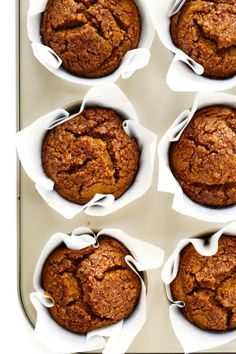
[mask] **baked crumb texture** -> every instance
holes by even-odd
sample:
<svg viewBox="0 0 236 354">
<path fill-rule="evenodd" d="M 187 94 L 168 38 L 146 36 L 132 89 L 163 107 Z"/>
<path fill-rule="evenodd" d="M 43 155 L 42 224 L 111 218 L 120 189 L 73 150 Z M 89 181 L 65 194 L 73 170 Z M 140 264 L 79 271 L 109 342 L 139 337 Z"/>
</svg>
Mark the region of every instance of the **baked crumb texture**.
<svg viewBox="0 0 236 354">
<path fill-rule="evenodd" d="M 193 324 L 205 330 L 222 331 L 236 328 L 236 239 L 233 237 L 222 236 L 219 241 L 219 248 L 217 253 L 213 256 L 206 257 L 199 254 L 191 243 L 182 250 L 180 257 L 179 271 L 177 276 L 171 285 L 171 289 L 174 300 L 185 301 L 185 307 L 181 310 L 184 316 Z"/>
<path fill-rule="evenodd" d="M 42 16 L 41 29 L 42 42 L 54 50 L 57 55 L 61 58 L 65 69 L 74 74 L 82 77 L 95 78 L 106 76 L 115 71 L 119 66 L 125 54 L 138 46 L 141 30 L 141 23 L 139 11 L 133 0 L 49 0 L 45 11 Z"/>
<path fill-rule="evenodd" d="M 129 316 L 135 308 L 140 296 L 141 284 L 139 277 L 132 271 L 125 261 L 125 256 L 129 254 L 125 246 L 116 240 L 106 236 L 99 237 L 99 248 L 95 248 L 91 246 L 79 251 L 70 250 L 64 247 L 60 247 L 51 254 L 45 263 L 42 274 L 42 285 L 46 292 L 54 300 L 54 306 L 49 311 L 54 320 L 63 327 L 75 333 L 84 334 L 92 330 L 104 327 L 115 323 Z"/>
<path fill-rule="evenodd" d="M 193 59 L 204 67 L 204 76 L 215 79 L 223 79 L 231 77 L 236 74 L 236 0 L 187 0 L 183 7 L 171 19 L 171 29 L 172 39 L 175 45 L 181 49 Z"/>
<path fill-rule="evenodd" d="M 98 108 L 92 108 L 90 109 L 85 109 L 82 113 L 49 131 L 44 141 L 42 151 L 42 157 L 43 167 L 47 176 L 55 182 L 55 189 L 62 197 L 75 203 L 84 204 L 88 202 L 94 197 L 96 193 L 105 194 L 113 194 L 115 198 L 119 198 L 129 187 L 135 178 L 139 164 L 139 153 L 138 146 L 135 140 L 127 135 L 124 130 L 122 124 L 122 120 L 113 110 Z"/>
<path fill-rule="evenodd" d="M 169 157 L 171 170 L 176 178 L 179 182 L 185 194 L 194 201 L 203 205 L 215 207 L 225 207 L 236 203 L 236 110 L 225 106 L 211 106 L 197 111 L 193 118 L 185 129 L 178 141 L 171 144 Z"/>
</svg>

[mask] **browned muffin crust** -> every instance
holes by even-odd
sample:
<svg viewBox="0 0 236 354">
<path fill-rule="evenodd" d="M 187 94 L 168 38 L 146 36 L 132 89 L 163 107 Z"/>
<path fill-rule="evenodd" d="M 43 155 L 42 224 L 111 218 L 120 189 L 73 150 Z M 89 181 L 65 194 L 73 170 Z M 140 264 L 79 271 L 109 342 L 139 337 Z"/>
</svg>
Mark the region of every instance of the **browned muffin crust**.
<svg viewBox="0 0 236 354">
<path fill-rule="evenodd" d="M 141 285 L 139 278 L 127 264 L 124 257 L 130 253 L 123 244 L 110 237 L 99 237 L 99 247 L 95 248 L 91 246 L 79 251 L 71 250 L 64 247 L 60 247 L 51 254 L 44 265 L 42 273 L 42 285 L 46 293 L 54 300 L 54 306 L 49 311 L 54 320 L 63 327 L 75 333 L 84 334 L 92 330 L 100 328 L 117 322 L 129 316 L 135 308 L 140 297 Z"/>
<path fill-rule="evenodd" d="M 236 328 L 236 238 L 224 235 L 220 238 L 219 243 L 218 252 L 213 256 L 202 256 L 197 252 L 192 244 L 187 245 L 182 251 L 180 255 L 179 269 L 177 276 L 171 284 L 171 288 L 173 299 L 185 302 L 185 307 L 181 310 L 184 316 L 193 324 L 205 330 L 222 331 Z"/>
<path fill-rule="evenodd" d="M 172 39 L 175 45 L 181 49 L 193 59 L 204 67 L 204 76 L 215 79 L 225 79 L 234 76 L 236 72 L 236 0 L 187 0 L 183 7 L 171 19 L 171 29 Z"/>
<path fill-rule="evenodd" d="M 141 22 L 138 8 L 133 0 L 49 0 L 45 11 L 42 16 L 41 29 L 42 42 L 54 50 L 58 56 L 62 59 L 63 65 L 70 72 L 81 77 L 96 78 L 102 77 L 110 74 L 116 70 L 127 52 L 137 47 L 139 42 L 141 30 Z"/>
<path fill-rule="evenodd" d="M 185 129 L 178 141 L 171 144 L 169 157 L 171 170 L 176 178 L 179 182 L 185 194 L 194 201 L 201 204 L 214 207 L 225 207 L 236 203 L 236 110 L 225 106 L 210 106 L 197 111 L 193 118 Z"/>
<path fill-rule="evenodd" d="M 119 198 L 129 187 L 135 178 L 138 169 L 139 161 L 139 153 L 138 146 L 135 140 L 127 135 L 124 130 L 122 124 L 122 119 L 113 110 L 100 108 L 85 109 L 81 114 L 54 128 L 47 134 L 43 143 L 42 154 L 42 159 L 43 167 L 47 176 L 55 182 L 55 190 L 62 196 L 68 200 L 81 204 L 85 204 L 93 198 L 96 193 L 107 194 L 113 194 L 115 198 Z"/>
</svg>

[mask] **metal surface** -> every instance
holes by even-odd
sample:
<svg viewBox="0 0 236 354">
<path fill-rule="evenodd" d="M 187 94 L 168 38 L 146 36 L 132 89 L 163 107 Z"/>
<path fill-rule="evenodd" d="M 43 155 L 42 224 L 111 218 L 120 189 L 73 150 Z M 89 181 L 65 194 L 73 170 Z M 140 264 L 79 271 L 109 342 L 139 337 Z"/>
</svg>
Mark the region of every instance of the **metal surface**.
<svg viewBox="0 0 236 354">
<path fill-rule="evenodd" d="M 30 321 L 34 324 L 36 317 L 35 312 L 29 300 L 29 293 L 33 290 L 32 278 L 37 259 L 43 246 L 51 235 L 58 231 L 68 233 L 78 226 L 88 226 L 95 229 L 101 229 L 109 227 L 119 228 L 134 236 L 162 247 L 166 253 L 165 260 L 174 249 L 178 241 L 184 237 L 188 237 L 223 226 L 220 224 L 212 224 L 200 221 L 177 214 L 171 209 L 172 199 L 171 195 L 156 192 L 158 165 L 156 160 L 152 186 L 144 196 L 121 210 L 106 217 L 91 217 L 82 214 L 71 220 L 66 220 L 46 205 L 35 189 L 32 182 L 20 168 L 19 175 L 19 280 L 19 293 L 23 308 Z M 172 56 L 161 44 L 156 35 L 151 52 L 151 60 L 148 67 L 137 72 L 130 78 L 126 80 L 120 80 L 116 82 L 127 95 L 136 108 L 140 121 L 143 125 L 157 133 L 159 139 L 173 121 L 182 110 L 191 107 L 195 94 L 191 93 L 180 93 L 172 92 L 165 83 L 165 78 Z M 56 77 L 45 69 L 33 56 L 30 44 L 27 37 L 26 22 L 26 16 L 28 0 L 20 0 L 19 5 L 20 9 L 19 14 L 20 18 L 19 35 L 20 39 L 19 52 L 19 124 L 20 130 L 44 114 L 56 108 L 62 108 L 81 100 L 83 96 L 89 88 L 71 84 Z M 168 304 L 160 277 L 161 270 L 148 272 L 148 314 L 147 321 L 130 348 L 130 353 L 178 353 L 182 351 L 180 346 L 172 330 L 168 315 Z M 218 352 L 235 352 L 235 342 L 217 349 Z M 232 88 L 229 92 L 236 94 L 236 90 Z"/>
</svg>

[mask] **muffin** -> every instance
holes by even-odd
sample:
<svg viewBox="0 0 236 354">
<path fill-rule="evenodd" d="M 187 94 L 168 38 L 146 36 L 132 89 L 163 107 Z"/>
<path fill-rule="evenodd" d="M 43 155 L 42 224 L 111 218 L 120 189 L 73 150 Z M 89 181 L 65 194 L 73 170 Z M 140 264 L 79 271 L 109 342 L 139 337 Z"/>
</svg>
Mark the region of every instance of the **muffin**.
<svg viewBox="0 0 236 354">
<path fill-rule="evenodd" d="M 135 178 L 139 164 L 139 153 L 138 146 L 135 140 L 127 135 L 123 129 L 121 117 L 112 110 L 100 108 L 89 108 L 67 121 L 54 128 L 48 132 L 44 140 L 42 150 L 42 162 L 44 170 L 48 177 L 54 181 L 54 188 L 61 196 L 70 201 L 81 204 L 85 204 L 93 198 L 96 193 L 105 194 L 112 194 L 117 199 L 127 190 Z"/>
<path fill-rule="evenodd" d="M 186 0 L 184 5 L 171 19 L 171 33 L 174 44 L 182 50 L 189 56 L 204 67 L 204 76 L 214 79 L 225 79 L 236 75 L 236 29 L 235 25 L 236 21 L 236 0 Z"/>
<path fill-rule="evenodd" d="M 215 331 L 224 331 L 236 328 L 236 238 L 225 235 L 219 239 L 217 254 L 210 256 L 203 256 L 198 253 L 192 244 L 187 245 L 181 252 L 179 264 L 179 268 L 177 276 L 171 284 L 171 290 L 174 301 L 182 301 L 186 304 L 181 310 L 186 319 L 201 329 Z"/>
<path fill-rule="evenodd" d="M 219 208 L 235 204 L 236 202 L 236 110 L 226 106 L 210 106 L 197 111 L 177 142 L 171 143 L 169 154 L 170 166 L 174 175 L 179 182 L 185 194 L 194 201 L 200 204 Z"/>
<path fill-rule="evenodd" d="M 141 29 L 141 21 L 139 11 L 133 0 L 49 0 L 45 11 L 42 16 L 41 27 L 41 34 L 43 44 L 53 49 L 57 55 L 61 58 L 64 68 L 74 74 L 82 77 L 93 78 L 97 78 L 109 75 L 117 69 L 126 53 L 130 50 L 137 48 L 140 39 Z"/>
<path fill-rule="evenodd" d="M 99 247 L 95 248 L 91 246 L 81 250 L 72 250 L 62 246 L 54 251 L 49 257 L 44 265 L 42 273 L 42 285 L 46 293 L 54 302 L 54 306 L 49 311 L 53 319 L 61 326 L 72 332 L 80 334 L 85 334 L 92 330 L 104 327 L 115 323 L 127 317 L 132 313 L 136 306 L 140 296 L 141 284 L 140 280 L 136 273 L 129 267 L 125 261 L 125 257 L 129 252 L 124 245 L 112 238 L 107 236 L 99 237 Z"/>
</svg>

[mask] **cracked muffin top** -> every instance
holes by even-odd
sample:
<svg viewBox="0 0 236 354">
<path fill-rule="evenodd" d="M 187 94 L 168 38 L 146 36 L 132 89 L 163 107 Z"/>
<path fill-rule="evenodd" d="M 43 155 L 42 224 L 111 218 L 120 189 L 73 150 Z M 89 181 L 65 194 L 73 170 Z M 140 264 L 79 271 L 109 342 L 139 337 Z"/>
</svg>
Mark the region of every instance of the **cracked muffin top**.
<svg viewBox="0 0 236 354">
<path fill-rule="evenodd" d="M 171 284 L 171 289 L 172 295 L 175 301 L 182 301 L 186 304 L 181 310 L 184 316 L 193 324 L 205 330 L 222 331 L 236 328 L 236 238 L 225 235 L 220 238 L 218 245 L 218 250 L 216 254 L 212 256 L 203 256 L 198 253 L 192 244 L 187 245 L 181 252 L 179 264 L 179 268 L 177 276 Z"/>
<path fill-rule="evenodd" d="M 236 0 L 187 0 L 182 8 L 171 19 L 171 33 L 174 44 L 181 49 L 194 60 L 204 67 L 204 76 L 215 79 L 223 79 L 231 77 L 236 74 Z"/>
<path fill-rule="evenodd" d="M 54 306 L 49 311 L 54 320 L 63 327 L 75 333 L 84 334 L 92 330 L 104 327 L 115 323 L 129 316 L 135 308 L 140 297 L 141 285 L 140 279 L 128 265 L 125 260 L 125 256 L 130 253 L 123 244 L 112 238 L 107 236 L 103 236 L 99 238 L 99 247 L 97 248 L 90 246 L 82 250 L 72 250 L 63 246 L 55 250 L 48 258 L 43 268 L 42 275 L 42 285 L 46 293 L 54 302 Z"/>
<path fill-rule="evenodd" d="M 101 108 L 90 108 L 84 110 L 82 113 L 52 129 L 47 134 L 44 140 L 42 150 L 42 161 L 44 170 L 48 177 L 54 181 L 54 188 L 61 196 L 70 201 L 81 204 L 85 204 L 91 200 L 96 194 L 113 194 L 116 199 L 120 197 L 129 187 L 135 178 L 139 164 L 139 153 L 138 146 L 135 140 L 127 135 L 123 129 L 121 117 L 112 110 Z"/>
<path fill-rule="evenodd" d="M 170 166 L 174 175 L 179 182 L 185 194 L 194 201 L 201 204 L 214 207 L 223 207 L 236 204 L 236 110 L 226 106 L 210 106 L 197 111 L 192 119 L 181 135 L 179 141 L 171 143 L 169 154 Z"/>
<path fill-rule="evenodd" d="M 97 78 L 109 75 L 118 68 L 125 54 L 130 50 L 137 48 L 139 42 L 141 31 L 141 22 L 138 8 L 133 0 L 49 0 L 45 11 L 42 16 L 41 27 L 41 34 L 43 44 L 53 49 L 57 55 L 61 58 L 64 68 L 76 75 L 89 78 Z"/>
</svg>

